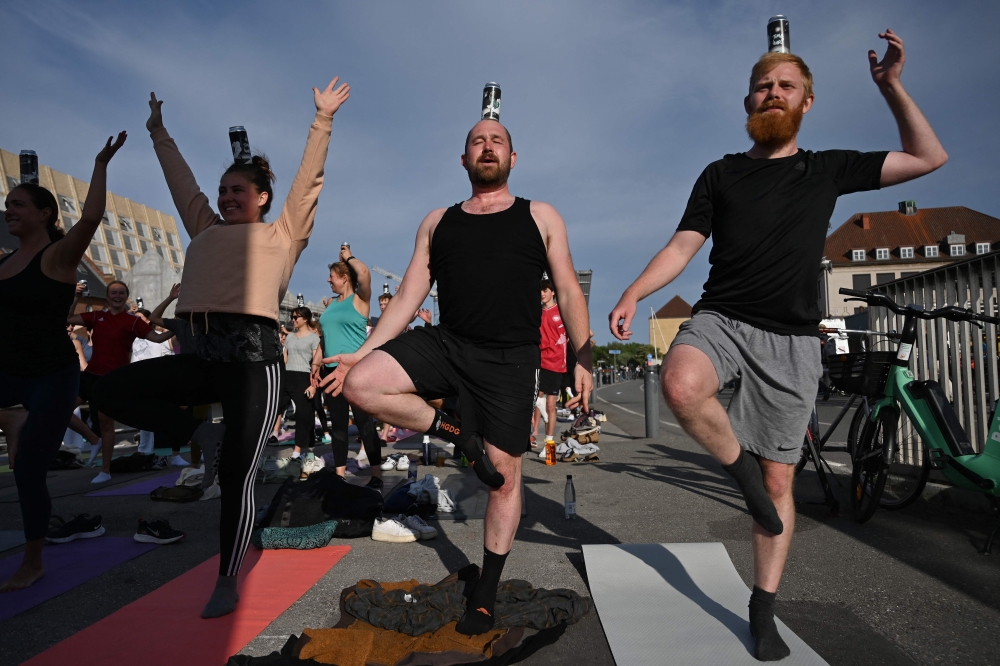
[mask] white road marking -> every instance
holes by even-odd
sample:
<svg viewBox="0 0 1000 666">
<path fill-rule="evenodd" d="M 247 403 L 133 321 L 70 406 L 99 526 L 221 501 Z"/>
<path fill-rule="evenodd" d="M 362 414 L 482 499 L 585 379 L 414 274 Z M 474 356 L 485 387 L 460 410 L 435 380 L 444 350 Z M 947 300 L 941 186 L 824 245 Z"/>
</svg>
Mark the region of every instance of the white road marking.
<svg viewBox="0 0 1000 666">
<path fill-rule="evenodd" d="M 596 396 L 599 401 L 606 403 L 622 410 L 629 413 L 640 417 L 645 418 L 645 415 L 634 411 L 611 402 L 599 396 Z M 673 427 L 680 429 L 683 429 L 678 425 L 661 419 L 660 423 Z"/>
</svg>

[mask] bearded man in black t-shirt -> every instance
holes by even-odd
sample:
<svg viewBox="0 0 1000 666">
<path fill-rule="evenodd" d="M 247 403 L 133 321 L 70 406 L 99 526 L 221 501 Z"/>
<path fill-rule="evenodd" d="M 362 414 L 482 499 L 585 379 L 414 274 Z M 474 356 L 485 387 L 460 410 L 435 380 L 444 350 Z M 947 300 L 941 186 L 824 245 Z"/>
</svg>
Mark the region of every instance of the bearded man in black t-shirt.
<svg viewBox="0 0 1000 666">
<path fill-rule="evenodd" d="M 627 341 L 638 301 L 667 285 L 679 275 L 709 237 L 713 237 L 710 274 L 692 318 L 682 326 L 665 359 L 661 374 L 663 395 L 686 432 L 719 461 L 737 481 L 753 519 L 754 589 L 750 602 L 750 629 L 756 640 L 755 655 L 760 660 L 778 660 L 790 653 L 773 624 L 773 604 L 791 543 L 795 513 L 792 492 L 794 470 L 822 371 L 817 327 L 821 318 L 816 285 L 828 226 L 838 196 L 901 183 L 935 171 L 948 157 L 930 126 L 899 80 L 905 58 L 902 40 L 890 30 L 878 35 L 889 43 L 881 62 L 873 50 L 868 55 L 872 77 L 895 117 L 904 149 L 900 152 L 806 151 L 798 148 L 796 138 L 803 117 L 813 105 L 812 78 L 806 63 L 793 54 L 767 53 L 752 69 L 749 94 L 744 101 L 748 133 L 755 144 L 748 152 L 730 155 L 707 166 L 696 182 L 676 233 L 623 295 L 609 317 L 612 334 Z M 716 398 L 717 391 L 737 377 L 741 381 L 727 412 Z"/>
</svg>

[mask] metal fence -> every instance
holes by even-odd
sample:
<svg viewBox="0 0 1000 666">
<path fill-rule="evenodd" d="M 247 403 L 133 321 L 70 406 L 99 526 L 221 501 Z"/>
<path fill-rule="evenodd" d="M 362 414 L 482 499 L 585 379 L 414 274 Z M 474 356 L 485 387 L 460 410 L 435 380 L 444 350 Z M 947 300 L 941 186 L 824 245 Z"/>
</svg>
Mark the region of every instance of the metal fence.
<svg viewBox="0 0 1000 666">
<path fill-rule="evenodd" d="M 937 380 L 943 388 L 977 452 L 982 452 L 988 433 L 989 418 L 998 395 L 998 327 L 987 323 L 982 328 L 967 322 L 957 323 L 939 319 L 931 321 L 918 320 L 918 338 L 908 366 L 918 380 Z M 997 276 L 1000 265 L 1000 251 L 979 256 L 878 286 L 874 290 L 886 293 L 900 304 L 921 303 L 927 310 L 953 305 L 995 315 L 998 310 L 998 291 Z M 922 462 L 923 448 L 909 420 L 902 414 L 899 434 L 904 463 L 918 464 Z M 868 309 L 870 329 L 883 332 L 902 330 L 903 318 L 879 306 Z M 896 345 L 879 337 L 871 349 L 892 350 Z"/>
</svg>

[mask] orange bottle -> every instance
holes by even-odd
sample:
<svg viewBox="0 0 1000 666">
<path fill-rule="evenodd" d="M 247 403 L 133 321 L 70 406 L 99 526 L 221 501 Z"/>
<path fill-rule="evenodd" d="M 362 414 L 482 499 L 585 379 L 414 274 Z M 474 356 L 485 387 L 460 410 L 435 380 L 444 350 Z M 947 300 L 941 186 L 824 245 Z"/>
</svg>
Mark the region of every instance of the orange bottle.
<svg viewBox="0 0 1000 666">
<path fill-rule="evenodd" d="M 546 465 L 551 466 L 557 464 L 556 451 L 556 445 L 552 437 L 546 437 L 545 443 L 546 453 Z"/>
</svg>

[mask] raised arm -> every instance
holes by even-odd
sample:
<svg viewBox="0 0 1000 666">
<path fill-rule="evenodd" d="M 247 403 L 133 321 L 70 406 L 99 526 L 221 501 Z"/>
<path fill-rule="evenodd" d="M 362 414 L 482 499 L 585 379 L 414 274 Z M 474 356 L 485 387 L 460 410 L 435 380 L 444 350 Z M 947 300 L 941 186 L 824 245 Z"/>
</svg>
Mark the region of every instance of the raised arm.
<svg viewBox="0 0 1000 666">
<path fill-rule="evenodd" d="M 151 323 L 157 326 L 163 327 L 163 314 L 170 304 L 179 297 L 180 287 L 180 283 L 173 285 L 166 299 L 163 301 L 152 311 L 149 319 Z"/>
<path fill-rule="evenodd" d="M 167 330 L 158 332 L 154 330 L 147 334 L 144 339 L 156 343 L 164 342 L 174 337 L 174 332 Z"/>
<path fill-rule="evenodd" d="M 372 294 L 371 289 L 371 274 L 367 265 L 353 256 L 347 246 L 341 246 L 339 259 L 347 264 L 354 272 L 357 277 L 357 284 L 355 292 L 355 307 L 362 316 L 368 317 L 370 313 L 370 303 Z"/>
<path fill-rule="evenodd" d="M 587 304 L 573 265 L 565 223 L 554 207 L 546 203 L 531 201 L 531 213 L 545 235 L 547 258 L 559 305 L 559 310 L 577 358 L 574 389 L 582 396 L 584 412 L 589 409 L 589 398 L 592 388 L 592 354 L 590 344 L 590 328 Z"/>
<path fill-rule="evenodd" d="M 334 89 L 340 77 L 335 77 L 323 91 L 313 87 L 316 114 L 310 128 L 302 161 L 285 200 L 281 214 L 275 223 L 292 241 L 307 241 L 312 232 L 318 199 L 324 183 L 324 167 L 328 152 L 333 116 L 349 96 L 350 87 L 346 84 Z"/>
<path fill-rule="evenodd" d="M 625 290 L 618 303 L 609 315 L 609 326 L 613 335 L 620 340 L 628 340 L 632 334 L 630 326 L 636 312 L 638 302 L 673 281 L 684 269 L 705 243 L 707 237 L 696 231 L 685 230 L 676 232 L 667 245 L 655 256 L 636 280 Z"/>
<path fill-rule="evenodd" d="M 908 181 L 927 174 L 943 166 L 948 161 L 948 155 L 928 122 L 916 104 L 904 89 L 900 79 L 905 59 L 905 52 L 902 39 L 888 28 L 885 33 L 880 33 L 879 37 L 886 40 L 888 44 L 885 56 L 879 62 L 875 50 L 868 51 L 868 56 L 872 77 L 891 110 L 898 126 L 903 150 L 890 152 L 884 161 L 881 173 L 880 186 L 885 187 Z"/>
<path fill-rule="evenodd" d="M 80 220 L 69 230 L 64 238 L 56 242 L 51 251 L 43 255 L 43 269 L 46 274 L 60 281 L 69 282 L 75 278 L 77 266 L 101 223 L 106 207 L 107 198 L 106 187 L 107 165 L 118 150 L 126 141 L 127 133 L 123 131 L 117 137 L 113 144 L 111 136 L 95 159 L 95 166 Z"/>
<path fill-rule="evenodd" d="M 163 101 L 156 98 L 155 93 L 151 93 L 149 104 L 151 112 L 146 124 L 175 206 L 188 233 L 192 239 L 221 220 L 218 214 L 211 208 L 208 197 L 201 191 L 189 166 L 181 155 L 177 146 L 163 125 L 161 109 Z"/>
</svg>

